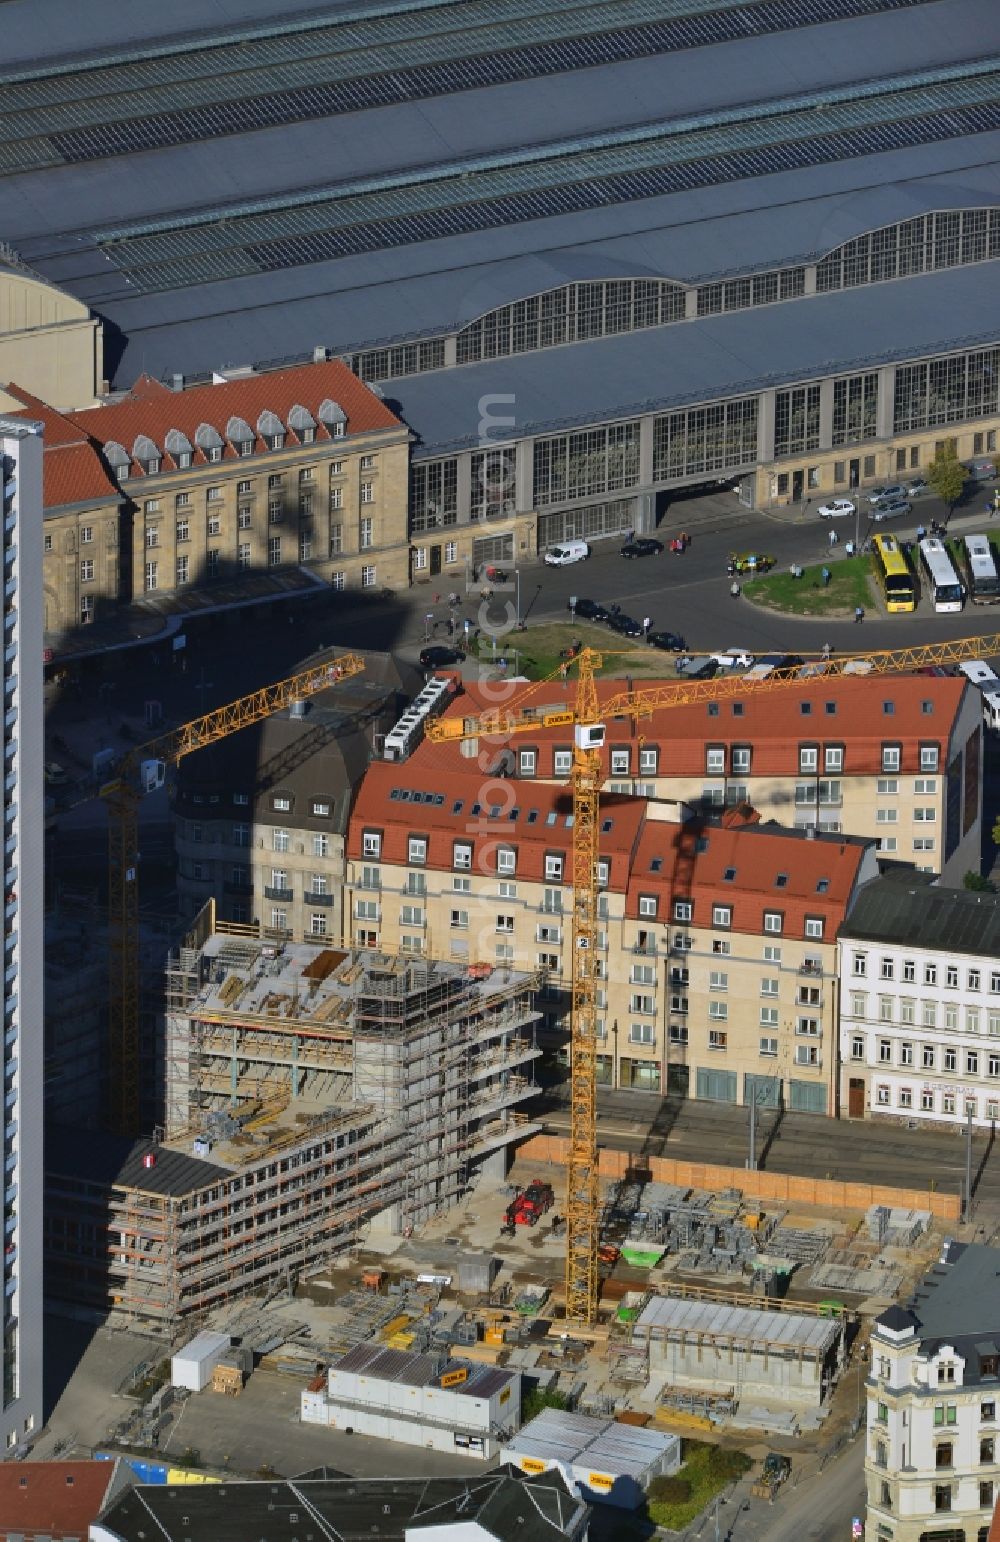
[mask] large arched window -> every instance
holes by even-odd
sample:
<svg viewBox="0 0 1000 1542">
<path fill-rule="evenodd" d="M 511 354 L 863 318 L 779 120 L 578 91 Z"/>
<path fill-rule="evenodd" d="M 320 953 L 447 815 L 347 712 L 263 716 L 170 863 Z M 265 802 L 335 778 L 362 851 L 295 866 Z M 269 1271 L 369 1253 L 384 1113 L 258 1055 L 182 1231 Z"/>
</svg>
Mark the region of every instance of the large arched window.
<svg viewBox="0 0 1000 1542">
<path fill-rule="evenodd" d="M 461 364 L 661 325 L 684 318 L 685 287 L 669 281 L 644 279 L 617 279 L 575 283 L 505 305 L 480 317 L 457 334 L 457 363 Z"/>
<path fill-rule="evenodd" d="M 961 210 L 936 211 L 861 234 L 830 252 L 817 265 L 816 292 L 826 292 L 1000 258 L 1000 207 Z"/>
</svg>

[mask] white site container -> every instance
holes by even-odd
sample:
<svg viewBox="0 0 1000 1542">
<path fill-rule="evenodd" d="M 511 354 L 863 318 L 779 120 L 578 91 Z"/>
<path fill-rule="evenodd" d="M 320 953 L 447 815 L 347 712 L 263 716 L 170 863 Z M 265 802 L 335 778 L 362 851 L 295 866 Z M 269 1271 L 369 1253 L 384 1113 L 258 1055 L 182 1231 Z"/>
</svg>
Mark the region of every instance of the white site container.
<svg viewBox="0 0 1000 1542">
<path fill-rule="evenodd" d="M 171 1357 L 171 1385 L 195 1392 L 201 1392 L 211 1381 L 214 1368 L 222 1357 L 231 1347 L 231 1339 L 228 1334 L 208 1332 L 198 1334 L 187 1346 Z"/>
</svg>

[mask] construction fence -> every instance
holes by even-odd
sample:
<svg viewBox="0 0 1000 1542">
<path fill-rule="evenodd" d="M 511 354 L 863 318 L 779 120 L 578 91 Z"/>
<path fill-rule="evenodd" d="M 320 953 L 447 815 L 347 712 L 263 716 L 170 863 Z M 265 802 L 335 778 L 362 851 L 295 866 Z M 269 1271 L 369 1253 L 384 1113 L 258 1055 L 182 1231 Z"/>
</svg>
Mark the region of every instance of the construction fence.
<svg viewBox="0 0 1000 1542">
<path fill-rule="evenodd" d="M 863 1212 L 873 1205 L 930 1211 L 938 1221 L 958 1223 L 961 1215 L 961 1197 L 936 1191 L 816 1178 L 668 1158 L 639 1158 L 629 1152 L 602 1149 L 599 1154 L 600 1175 L 608 1180 L 622 1179 L 639 1161 L 653 1181 L 718 1192 L 730 1188 L 740 1189 L 745 1196 L 795 1206 L 803 1205 Z M 567 1165 L 570 1141 L 564 1137 L 538 1134 L 518 1146 L 518 1156 L 531 1162 Z"/>
</svg>

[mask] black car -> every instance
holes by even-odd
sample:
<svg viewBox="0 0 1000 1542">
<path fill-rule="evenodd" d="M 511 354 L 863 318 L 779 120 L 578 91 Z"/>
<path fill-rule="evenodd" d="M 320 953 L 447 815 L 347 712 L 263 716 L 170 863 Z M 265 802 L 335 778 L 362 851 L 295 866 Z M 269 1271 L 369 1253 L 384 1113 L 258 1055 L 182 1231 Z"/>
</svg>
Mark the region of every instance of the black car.
<svg viewBox="0 0 1000 1542">
<path fill-rule="evenodd" d="M 632 618 L 619 612 L 610 616 L 607 623 L 610 630 L 627 637 L 633 638 L 642 636 L 642 626 Z"/>
<path fill-rule="evenodd" d="M 687 643 L 682 637 L 669 631 L 657 631 L 648 633 L 647 641 L 651 646 L 666 651 L 682 653 L 687 651 Z"/>
<path fill-rule="evenodd" d="M 655 539 L 639 537 L 626 542 L 620 549 L 620 556 L 627 558 L 635 558 L 663 554 L 663 543 Z"/>
<path fill-rule="evenodd" d="M 803 657 L 793 654 L 770 653 L 759 657 L 756 663 L 770 666 L 775 673 L 790 674 L 804 665 Z"/>
<path fill-rule="evenodd" d="M 419 663 L 424 670 L 431 670 L 461 662 L 466 657 L 462 650 L 446 645 L 434 645 L 421 650 L 419 657 Z"/>
<path fill-rule="evenodd" d="M 599 623 L 608 621 L 610 613 L 606 607 L 586 598 L 577 599 L 574 614 L 578 619 L 589 620 Z"/>
</svg>

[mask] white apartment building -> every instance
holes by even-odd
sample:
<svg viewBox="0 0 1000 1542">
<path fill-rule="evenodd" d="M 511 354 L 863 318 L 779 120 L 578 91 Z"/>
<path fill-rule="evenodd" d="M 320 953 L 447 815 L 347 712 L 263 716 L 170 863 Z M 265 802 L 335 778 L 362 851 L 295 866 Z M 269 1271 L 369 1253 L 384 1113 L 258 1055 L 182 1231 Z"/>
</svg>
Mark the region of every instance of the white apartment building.
<svg viewBox="0 0 1000 1542">
<path fill-rule="evenodd" d="M 908 1307 L 893 1305 L 876 1319 L 870 1342 L 870 1364 L 867 1382 L 865 1467 L 867 1490 L 866 1539 L 877 1542 L 987 1542 L 1000 1474 L 997 1458 L 997 1414 L 1000 1398 L 1000 1249 L 948 1242 L 939 1262 L 917 1289 Z"/>
<path fill-rule="evenodd" d="M 971 1113 L 974 1124 L 987 1127 L 1000 1118 L 1000 897 L 938 886 L 920 873 L 890 869 L 885 876 L 861 889 L 839 933 L 841 1106 L 850 1118 L 868 1117 L 961 1126 Z"/>
<path fill-rule="evenodd" d="M 2 1454 L 19 1446 L 42 1422 L 43 930 L 44 776 L 43 759 L 42 425 L 0 416 L 0 456 L 3 505 L 4 917 L 3 1158 L 3 1315 L 0 1356 Z"/>
</svg>

